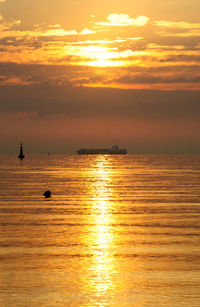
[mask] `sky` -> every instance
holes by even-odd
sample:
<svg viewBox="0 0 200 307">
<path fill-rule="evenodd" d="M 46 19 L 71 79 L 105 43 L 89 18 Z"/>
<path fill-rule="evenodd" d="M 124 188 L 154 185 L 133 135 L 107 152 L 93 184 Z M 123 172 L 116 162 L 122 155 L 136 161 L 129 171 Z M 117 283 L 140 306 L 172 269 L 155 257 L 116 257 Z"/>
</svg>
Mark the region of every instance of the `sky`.
<svg viewBox="0 0 200 307">
<path fill-rule="evenodd" d="M 126 147 L 129 153 L 186 153 L 200 153 L 200 0 L 142 0 L 138 1 L 130 0 L 98 0 L 0 0 L 0 140 L 1 144 L 0 153 L 17 153 L 21 141 L 27 153 L 74 153 L 79 147 L 108 147 L 116 143 L 121 147 Z"/>
</svg>

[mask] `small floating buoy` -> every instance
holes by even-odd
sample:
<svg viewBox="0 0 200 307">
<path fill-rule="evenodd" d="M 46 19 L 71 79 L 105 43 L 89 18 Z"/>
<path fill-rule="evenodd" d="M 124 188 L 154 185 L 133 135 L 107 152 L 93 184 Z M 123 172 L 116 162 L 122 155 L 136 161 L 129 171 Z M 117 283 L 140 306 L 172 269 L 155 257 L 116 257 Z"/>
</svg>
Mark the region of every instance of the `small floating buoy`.
<svg viewBox="0 0 200 307">
<path fill-rule="evenodd" d="M 43 193 L 43 194 L 45 197 L 46 198 L 50 198 L 51 196 L 51 191 L 48 190 Z"/>
</svg>

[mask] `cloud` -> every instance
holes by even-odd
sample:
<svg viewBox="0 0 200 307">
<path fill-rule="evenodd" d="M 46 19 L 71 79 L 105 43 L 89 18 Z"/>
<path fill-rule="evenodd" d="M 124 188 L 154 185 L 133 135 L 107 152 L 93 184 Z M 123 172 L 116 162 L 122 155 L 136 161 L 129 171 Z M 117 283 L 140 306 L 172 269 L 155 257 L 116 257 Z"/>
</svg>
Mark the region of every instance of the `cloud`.
<svg viewBox="0 0 200 307">
<path fill-rule="evenodd" d="M 1 75 L 0 80 L 0 85 L 15 85 L 13 84 L 29 85 L 33 84 L 66 86 L 70 84 L 74 86 L 101 87 L 136 88 L 156 88 L 168 90 L 178 88 L 189 88 L 194 89 L 200 86 L 199 74 L 200 58 L 197 51 L 193 50 L 178 49 L 174 49 L 173 46 L 150 44 L 142 51 L 134 51 L 130 49 L 122 49 L 108 45 L 108 46 L 92 44 L 88 40 L 86 45 L 82 44 L 78 45 L 66 45 L 64 41 L 58 46 L 57 42 L 53 45 L 48 43 L 43 45 L 38 49 L 34 49 L 27 46 L 7 46 L 5 52 L 1 50 L 1 62 L 11 62 L 19 63 L 19 65 L 0 64 Z M 98 65 L 105 69 L 96 69 Z M 11 53 L 8 55 L 8 49 Z"/>
<path fill-rule="evenodd" d="M 37 84 L 37 82 L 32 80 L 32 82 L 30 79 L 26 78 L 24 78 L 20 76 L 12 75 L 14 76 L 0 76 L 0 86 L 14 86 L 18 85 L 23 86 L 27 86 L 33 84 Z"/>
<path fill-rule="evenodd" d="M 81 45 L 79 46 L 84 45 L 103 45 L 105 46 L 109 44 L 120 43 L 127 41 L 124 39 L 120 39 L 112 40 L 104 39 L 102 40 L 87 40 L 79 41 L 67 42 L 67 45 Z M 142 39 L 141 37 L 137 37 L 135 38 L 131 38 L 134 40 L 138 40 Z"/>
<path fill-rule="evenodd" d="M 15 114 L 14 115 L 13 117 L 17 119 L 32 118 L 38 118 L 38 116 L 37 112 L 19 112 Z"/>
<path fill-rule="evenodd" d="M 15 118 L 36 117 L 41 117 L 65 115 L 69 117 L 74 116 L 124 116 L 130 116 L 144 118 L 152 118 L 156 112 L 159 118 L 199 118 L 200 114 L 200 108 L 199 97 L 200 91 L 188 92 L 190 91 L 168 91 L 164 93 L 162 91 L 142 90 L 126 90 L 98 88 L 86 88 L 80 87 L 76 88 L 56 85 L 36 86 L 23 87 L 18 85 L 12 87 L 12 91 L 8 86 L 1 88 L 1 100 L 5 102 L 0 105 L 0 113 L 7 112 L 12 112 Z"/>
<path fill-rule="evenodd" d="M 200 23 L 191 23 L 184 21 L 174 22 L 176 21 L 169 21 L 159 20 L 161 21 L 156 21 L 155 24 L 159 29 L 157 32 L 159 35 L 164 36 L 181 37 L 185 37 L 200 36 Z"/>
<path fill-rule="evenodd" d="M 63 36 L 80 35 L 88 35 L 96 33 L 95 31 L 91 30 L 90 30 L 86 28 L 79 32 L 78 32 L 75 30 L 65 30 L 57 25 L 56 24 L 57 28 L 56 29 L 53 25 L 51 29 L 50 29 L 39 32 L 32 32 L 32 35 L 34 35 L 38 37 L 47 36 Z"/>
<path fill-rule="evenodd" d="M 146 25 L 149 19 L 148 17 L 144 16 L 139 16 L 136 18 L 130 18 L 130 16 L 126 14 L 122 14 L 112 13 L 114 14 L 109 14 L 107 18 L 108 21 L 104 22 L 99 22 L 95 23 L 98 25 L 105 26 L 142 26 Z"/>
<path fill-rule="evenodd" d="M 92 30 L 86 28 L 79 32 L 75 29 L 71 29 L 67 30 L 63 28 L 58 24 L 46 26 L 38 25 L 34 26 L 32 30 L 22 30 L 18 27 L 22 24 L 20 20 L 13 20 L 5 21 L 3 19 L 1 15 L 0 16 L 0 20 L 4 21 L 3 22 L 1 22 L 0 27 L 0 39 L 4 38 L 15 37 L 15 39 L 21 38 L 24 37 L 25 39 L 30 38 L 51 37 L 61 37 L 79 35 L 88 35 L 96 33 L 96 31 Z"/>
<path fill-rule="evenodd" d="M 190 23 L 185 21 L 177 22 L 173 21 L 169 21 L 159 20 L 161 21 L 156 21 L 155 24 L 160 27 L 174 28 L 181 29 L 199 29 L 200 27 L 200 23 Z"/>
<path fill-rule="evenodd" d="M 78 34 L 83 35 L 87 35 L 96 33 L 96 31 L 90 30 L 86 28 L 84 29 Z"/>
<path fill-rule="evenodd" d="M 42 31 L 40 32 L 32 32 L 31 35 L 34 36 L 40 37 L 47 36 L 67 36 L 76 35 L 78 34 L 76 30 L 65 30 L 61 28 L 57 29 L 52 28 L 52 29 L 47 30 L 43 32 Z M 28 32 L 27 34 L 29 34 Z"/>
<path fill-rule="evenodd" d="M 0 63 L 9 63 L 40 65 L 39 74 L 22 77 L 16 73 L 9 75 L 6 71 L 0 78 L 0 82 L 2 86 L 18 84 L 25 86 L 36 84 L 52 84 L 61 85 L 71 84 L 75 86 L 134 88 L 145 88 L 159 85 L 168 90 L 177 86 L 184 88 L 187 82 L 187 88 L 195 89 L 199 83 L 196 68 L 200 66 L 198 43 L 193 39 L 192 44 L 184 39 L 166 39 L 155 35 L 155 29 L 168 35 L 170 31 L 174 35 L 187 34 L 191 31 L 199 31 L 197 23 L 160 21 L 149 23 L 148 28 L 139 28 L 148 22 L 148 17 L 140 16 L 134 19 L 125 14 L 109 14 L 106 23 L 98 23 L 98 26 L 121 26 L 120 31 L 111 27 L 106 28 L 106 35 L 94 27 L 79 29 L 72 28 L 67 29 L 59 24 L 40 24 L 27 28 L 18 20 L 7 20 L 3 19 L 0 23 Z M 50 65 L 58 71 L 58 66 L 63 66 L 58 75 L 53 71 L 44 75 L 42 66 L 46 67 Z M 70 67 L 70 73 L 67 74 L 63 67 Z M 131 75 L 131 70 L 136 73 Z"/>
</svg>

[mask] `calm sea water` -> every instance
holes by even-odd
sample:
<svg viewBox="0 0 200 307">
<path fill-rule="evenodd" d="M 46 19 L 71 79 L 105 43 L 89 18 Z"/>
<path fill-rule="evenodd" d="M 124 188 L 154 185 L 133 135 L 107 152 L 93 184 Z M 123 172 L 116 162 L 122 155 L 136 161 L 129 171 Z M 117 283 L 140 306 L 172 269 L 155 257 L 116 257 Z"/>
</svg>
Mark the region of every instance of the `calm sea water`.
<svg viewBox="0 0 200 307">
<path fill-rule="evenodd" d="M 22 163 L 13 156 L 0 156 L 0 225 L 1 229 L 0 242 L 0 306 L 128 306 L 200 306 L 200 156 L 145 156 L 141 155 L 113 156 L 94 156 L 58 155 L 46 156 L 28 156 Z M 52 199 L 44 199 L 42 194 L 48 189 L 52 191 Z"/>
</svg>

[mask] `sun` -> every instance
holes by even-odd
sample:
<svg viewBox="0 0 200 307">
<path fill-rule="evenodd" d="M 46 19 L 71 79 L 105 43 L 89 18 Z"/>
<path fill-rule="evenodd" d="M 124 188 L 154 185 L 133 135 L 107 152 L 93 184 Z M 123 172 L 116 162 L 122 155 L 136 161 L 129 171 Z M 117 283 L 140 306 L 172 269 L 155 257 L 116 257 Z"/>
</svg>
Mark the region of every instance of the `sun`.
<svg viewBox="0 0 200 307">
<path fill-rule="evenodd" d="M 110 67 L 123 66 L 124 64 L 125 63 L 121 60 L 117 60 L 119 59 L 119 53 L 116 48 L 109 48 L 105 46 L 96 46 L 90 45 L 92 46 L 86 46 L 80 47 L 80 51 L 81 55 L 82 56 L 88 60 L 84 61 L 83 65 L 89 66 L 104 67 Z"/>
</svg>

